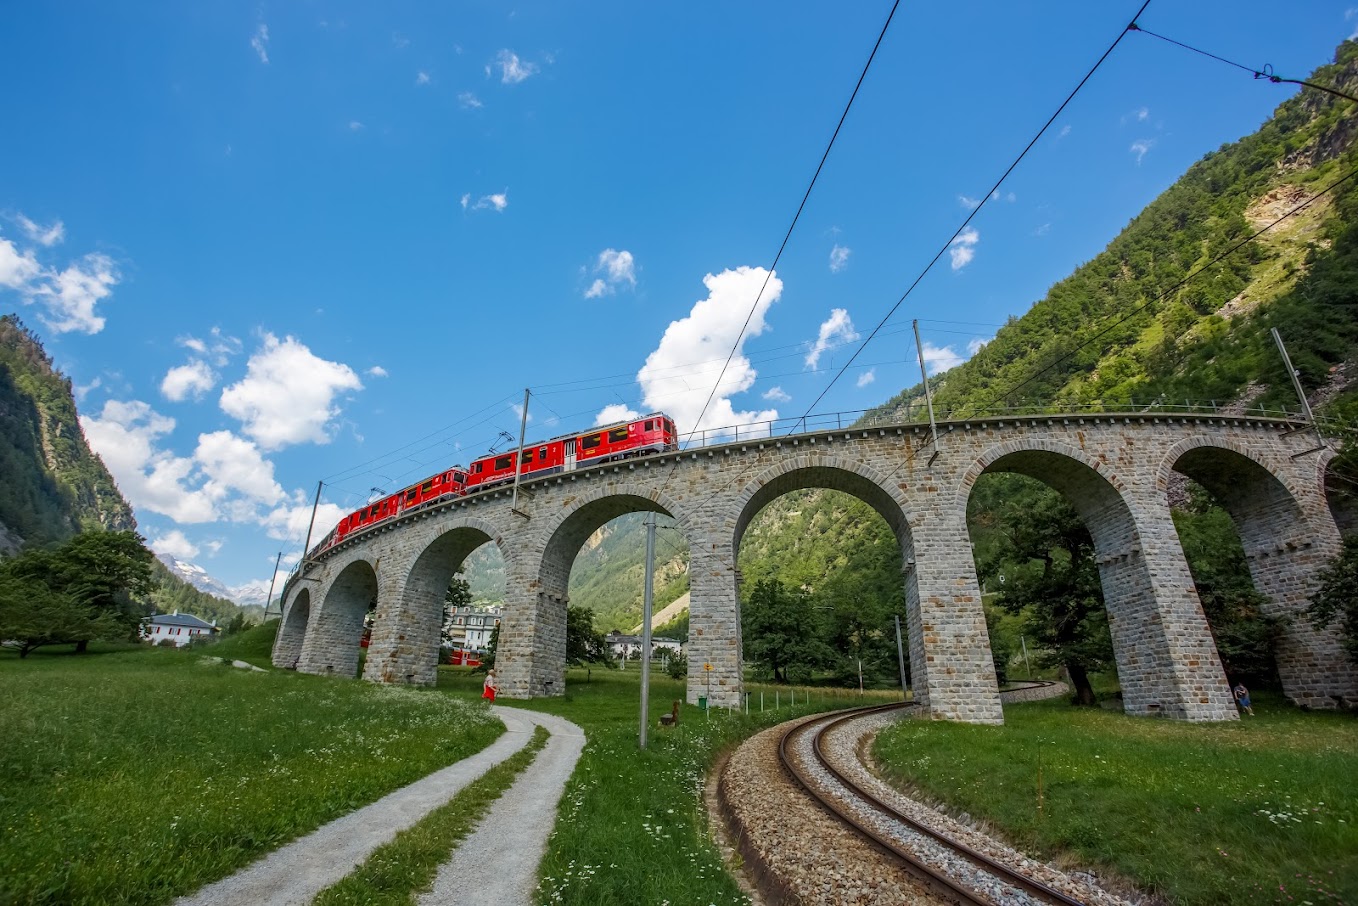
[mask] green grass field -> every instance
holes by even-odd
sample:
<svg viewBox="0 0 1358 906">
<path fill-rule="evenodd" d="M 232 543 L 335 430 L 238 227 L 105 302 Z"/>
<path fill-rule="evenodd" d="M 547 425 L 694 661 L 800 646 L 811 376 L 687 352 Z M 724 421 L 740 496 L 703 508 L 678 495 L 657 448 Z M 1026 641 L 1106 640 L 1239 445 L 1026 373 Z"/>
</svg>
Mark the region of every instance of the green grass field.
<svg viewBox="0 0 1358 906">
<path fill-rule="evenodd" d="M 22 662 L 13 653 L 0 653 L 0 740 L 0 903 L 163 903 L 229 873 L 287 841 L 486 746 L 504 730 L 481 706 L 426 692 L 323 679 L 284 671 L 260 673 L 204 662 L 201 651 L 133 648 L 79 656 L 44 648 Z"/>
<path fill-rule="evenodd" d="M 1256 717 L 1230 723 L 1198 725 L 1131 717 L 1109 710 L 1071 708 L 1064 699 L 1006 707 L 1001 728 L 907 720 L 879 737 L 874 753 L 896 780 L 960 811 L 992 821 L 1016 844 L 1035 853 L 1108 869 L 1175 904 L 1358 903 L 1358 722 L 1352 715 L 1302 712 L 1283 703 L 1279 696 L 1256 695 Z M 1039 762 L 1042 797 L 1039 811 Z"/>
</svg>

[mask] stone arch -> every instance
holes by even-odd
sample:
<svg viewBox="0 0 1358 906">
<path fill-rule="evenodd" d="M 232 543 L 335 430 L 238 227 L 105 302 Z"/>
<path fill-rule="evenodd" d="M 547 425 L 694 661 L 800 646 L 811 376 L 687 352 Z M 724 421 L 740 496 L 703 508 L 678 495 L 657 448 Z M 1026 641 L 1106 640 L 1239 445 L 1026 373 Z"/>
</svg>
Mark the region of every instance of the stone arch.
<svg viewBox="0 0 1358 906">
<path fill-rule="evenodd" d="M 1170 518 L 1167 504 L 1154 507 L 1146 494 L 1134 494 L 1126 480 L 1106 462 L 1059 441 L 1015 439 L 987 449 L 967 470 L 961 485 L 959 505 L 963 513 L 978 478 L 989 471 L 1021 474 L 1041 481 L 1067 498 L 1087 527 L 1093 540 L 1126 713 L 1161 716 L 1190 720 L 1230 719 L 1235 716 L 1219 660 Z"/>
<path fill-rule="evenodd" d="M 293 597 L 282 617 L 271 661 L 275 667 L 287 669 L 295 668 L 299 663 L 307 631 L 307 627 L 310 615 L 310 591 L 303 587 Z"/>
<path fill-rule="evenodd" d="M 363 678 L 375 682 L 434 685 L 436 681 L 445 595 L 451 580 L 469 555 L 486 543 L 494 543 L 503 549 L 500 529 L 489 521 L 473 516 L 462 515 L 437 526 L 437 533 L 417 554 L 403 576 L 395 577 L 394 592 L 379 602 L 377 622 Z"/>
<path fill-rule="evenodd" d="M 375 566 L 362 557 L 355 557 L 338 571 L 313 608 L 310 626 L 303 644 L 298 670 L 302 672 L 353 678 L 357 670 L 364 619 L 370 605 L 378 597 L 378 581 Z"/>
<path fill-rule="evenodd" d="M 691 524 L 682 506 L 658 489 L 630 482 L 610 482 L 579 494 L 534 533 L 542 547 L 518 552 L 513 561 L 505 556 L 509 586 L 497 653 L 497 672 L 503 694 L 514 699 L 565 693 L 565 632 L 570 572 L 579 550 L 593 533 L 612 519 L 632 512 L 653 512 L 673 517 L 691 542 Z"/>
<path fill-rule="evenodd" d="M 1342 654 L 1335 634 L 1317 631 L 1303 615 L 1316 588 L 1315 576 L 1338 548 L 1338 536 L 1325 494 L 1325 467 L 1332 456 L 1325 456 L 1302 472 L 1276 464 L 1231 439 L 1194 436 L 1173 445 L 1161 463 L 1157 486 L 1166 487 L 1171 469 L 1201 484 L 1231 517 L 1238 531 L 1255 589 L 1269 601 L 1266 613 L 1286 618 L 1275 655 L 1285 695 L 1296 704 L 1325 709 L 1358 696 L 1358 676 Z"/>
</svg>

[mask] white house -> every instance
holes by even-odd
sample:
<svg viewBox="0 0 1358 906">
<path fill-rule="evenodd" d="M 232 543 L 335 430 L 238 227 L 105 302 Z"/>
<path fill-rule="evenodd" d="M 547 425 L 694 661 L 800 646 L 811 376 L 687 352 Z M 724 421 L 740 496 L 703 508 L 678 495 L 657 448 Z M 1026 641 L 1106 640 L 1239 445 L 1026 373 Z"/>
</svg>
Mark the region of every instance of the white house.
<svg viewBox="0 0 1358 906">
<path fill-rule="evenodd" d="M 446 644 L 475 651 L 484 651 L 489 644 L 491 635 L 501 618 L 501 608 L 495 607 L 481 609 L 471 606 L 460 606 L 448 612 L 446 616 L 445 629 Z"/>
<path fill-rule="evenodd" d="M 178 648 L 187 645 L 195 638 L 206 636 L 211 639 L 218 631 L 215 620 L 209 623 L 193 615 L 181 614 L 177 610 L 171 615 L 155 615 L 142 624 L 142 637 L 154 645 L 169 638 Z"/>
<path fill-rule="evenodd" d="M 639 656 L 642 646 L 642 638 L 638 635 L 625 635 L 615 630 L 604 636 L 614 658 L 628 658 Z M 677 640 L 666 637 L 652 636 L 652 658 L 659 654 L 679 654 L 682 650 L 682 644 Z"/>
</svg>

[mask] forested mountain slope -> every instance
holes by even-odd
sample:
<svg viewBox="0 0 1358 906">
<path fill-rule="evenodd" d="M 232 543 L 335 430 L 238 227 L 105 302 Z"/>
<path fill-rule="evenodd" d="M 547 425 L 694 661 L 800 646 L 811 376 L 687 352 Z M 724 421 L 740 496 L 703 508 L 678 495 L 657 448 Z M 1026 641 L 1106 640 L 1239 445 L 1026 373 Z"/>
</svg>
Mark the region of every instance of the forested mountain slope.
<svg viewBox="0 0 1358 906">
<path fill-rule="evenodd" d="M 122 496 L 102 460 L 90 450 L 77 418 L 76 404 L 69 379 L 56 370 L 38 338 L 13 314 L 0 317 L 0 555 L 12 553 L 22 545 L 45 546 L 65 540 L 83 530 L 135 530 L 137 526 L 131 507 Z M 148 603 L 161 612 L 179 611 L 225 621 L 239 611 L 235 603 L 198 591 L 153 562 L 153 586 Z"/>
</svg>

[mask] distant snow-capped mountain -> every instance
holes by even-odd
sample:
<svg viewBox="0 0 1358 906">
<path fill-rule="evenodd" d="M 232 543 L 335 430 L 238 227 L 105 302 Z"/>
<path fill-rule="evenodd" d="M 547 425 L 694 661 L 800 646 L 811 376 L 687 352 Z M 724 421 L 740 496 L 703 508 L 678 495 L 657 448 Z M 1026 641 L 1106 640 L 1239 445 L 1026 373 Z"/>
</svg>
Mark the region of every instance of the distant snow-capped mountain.
<svg viewBox="0 0 1358 906">
<path fill-rule="evenodd" d="M 202 567 L 167 555 L 159 554 L 158 558 L 173 573 L 199 590 L 232 601 L 241 606 L 264 606 L 268 596 L 268 587 L 266 582 L 252 581 L 239 586 L 228 586 L 212 576 Z"/>
</svg>

